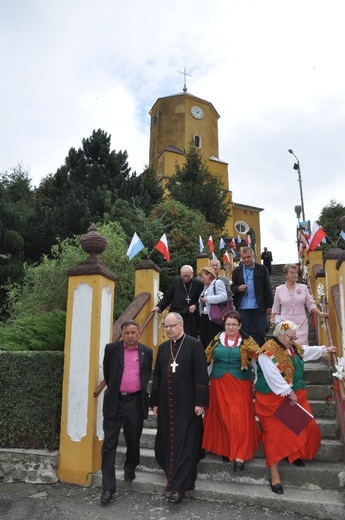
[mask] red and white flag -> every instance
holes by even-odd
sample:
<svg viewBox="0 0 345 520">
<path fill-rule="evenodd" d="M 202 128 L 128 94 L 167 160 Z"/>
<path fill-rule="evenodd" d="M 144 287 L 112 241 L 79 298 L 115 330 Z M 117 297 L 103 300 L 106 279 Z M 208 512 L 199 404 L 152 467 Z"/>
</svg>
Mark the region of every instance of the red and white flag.
<svg viewBox="0 0 345 520">
<path fill-rule="evenodd" d="M 315 222 L 314 221 L 312 228 L 311 236 L 309 242 L 309 250 L 312 251 L 316 249 L 327 235 L 323 229 Z"/>
<path fill-rule="evenodd" d="M 206 246 L 207 244 L 211 252 L 215 251 L 214 250 L 214 244 L 213 240 L 212 235 L 210 235 L 208 241 L 206 242 Z"/>
<path fill-rule="evenodd" d="M 165 260 L 169 262 L 170 261 L 170 257 L 167 240 L 166 234 L 164 233 L 160 239 L 154 247 L 155 248 L 164 256 Z"/>
<path fill-rule="evenodd" d="M 236 246 L 234 238 L 233 237 L 230 243 L 231 248 L 234 249 L 236 248 Z"/>
<path fill-rule="evenodd" d="M 250 247 L 251 243 L 251 239 L 249 234 L 247 234 L 245 240 L 246 245 L 249 247 Z"/>
<path fill-rule="evenodd" d="M 229 264 L 231 263 L 230 260 L 229 256 L 228 251 L 225 251 L 223 254 L 222 259 L 224 264 Z"/>
</svg>

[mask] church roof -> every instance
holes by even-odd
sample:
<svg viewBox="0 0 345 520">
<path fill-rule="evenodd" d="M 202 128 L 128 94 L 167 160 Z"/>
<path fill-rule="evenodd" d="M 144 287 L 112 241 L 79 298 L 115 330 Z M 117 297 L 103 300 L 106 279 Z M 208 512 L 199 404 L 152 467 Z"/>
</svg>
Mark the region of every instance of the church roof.
<svg viewBox="0 0 345 520">
<path fill-rule="evenodd" d="M 211 161 L 217 162 L 228 165 L 228 163 L 220 159 L 215 156 L 212 156 L 208 159 Z"/>
<path fill-rule="evenodd" d="M 260 212 L 264 210 L 264 208 L 260 208 L 243 204 L 233 202 L 233 207 L 236 208 L 253 211 Z"/>
</svg>

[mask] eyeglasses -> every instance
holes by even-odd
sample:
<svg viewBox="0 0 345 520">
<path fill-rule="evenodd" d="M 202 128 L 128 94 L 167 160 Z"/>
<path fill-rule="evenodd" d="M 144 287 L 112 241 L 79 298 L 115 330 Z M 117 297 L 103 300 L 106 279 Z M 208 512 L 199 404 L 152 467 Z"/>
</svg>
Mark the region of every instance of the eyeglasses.
<svg viewBox="0 0 345 520">
<path fill-rule="evenodd" d="M 169 325 L 164 325 L 164 327 L 162 328 L 167 329 L 172 329 L 178 325 L 180 325 L 180 323 L 175 323 L 177 324 Z"/>
<path fill-rule="evenodd" d="M 288 335 L 285 336 L 291 341 L 295 341 L 299 338 L 295 336 L 293 337 L 292 337 Z"/>
</svg>

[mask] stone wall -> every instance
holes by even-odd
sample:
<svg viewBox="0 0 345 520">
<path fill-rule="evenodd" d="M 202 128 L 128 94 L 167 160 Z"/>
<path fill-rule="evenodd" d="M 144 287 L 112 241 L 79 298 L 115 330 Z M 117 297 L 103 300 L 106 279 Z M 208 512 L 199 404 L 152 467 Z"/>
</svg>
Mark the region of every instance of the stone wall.
<svg viewBox="0 0 345 520">
<path fill-rule="evenodd" d="M 56 471 L 58 466 L 59 451 L 50 452 L 43 450 L 6 449 L 0 449 L 0 481 L 8 483 L 20 481 L 35 484 L 45 483 L 46 484 L 58 482 Z"/>
</svg>

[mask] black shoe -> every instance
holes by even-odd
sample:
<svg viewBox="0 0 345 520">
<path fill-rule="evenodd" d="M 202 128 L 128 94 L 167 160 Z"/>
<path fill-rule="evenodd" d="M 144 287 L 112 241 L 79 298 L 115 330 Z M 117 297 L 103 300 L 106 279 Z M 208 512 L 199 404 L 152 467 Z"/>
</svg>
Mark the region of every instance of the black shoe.
<svg viewBox="0 0 345 520">
<path fill-rule="evenodd" d="M 230 459 L 228 457 L 224 456 L 222 458 L 223 462 L 228 463 L 230 462 Z"/>
<path fill-rule="evenodd" d="M 239 472 L 243 470 L 244 470 L 245 465 L 244 462 L 236 461 L 235 460 L 234 466 L 234 470 L 235 472 Z"/>
<path fill-rule="evenodd" d="M 270 478 L 270 483 L 271 489 L 274 493 L 279 494 L 283 494 L 283 488 L 281 484 L 279 483 L 277 483 L 274 485 L 273 486 Z"/>
<path fill-rule="evenodd" d="M 136 477 L 135 472 L 131 471 L 125 471 L 124 474 L 124 478 L 125 482 L 132 482 L 135 478 Z"/>
<path fill-rule="evenodd" d="M 184 498 L 185 494 L 184 492 L 172 492 L 169 497 L 168 500 L 168 502 L 172 503 L 177 504 L 181 502 L 182 502 L 183 498 Z"/>
<path fill-rule="evenodd" d="M 100 503 L 103 505 L 105 505 L 109 504 L 112 499 L 113 495 L 113 492 L 110 490 L 104 490 L 102 494 L 100 499 Z"/>
<path fill-rule="evenodd" d="M 295 460 L 291 463 L 294 465 L 298 467 L 305 467 L 305 464 L 301 458 L 299 458 Z"/>
</svg>

